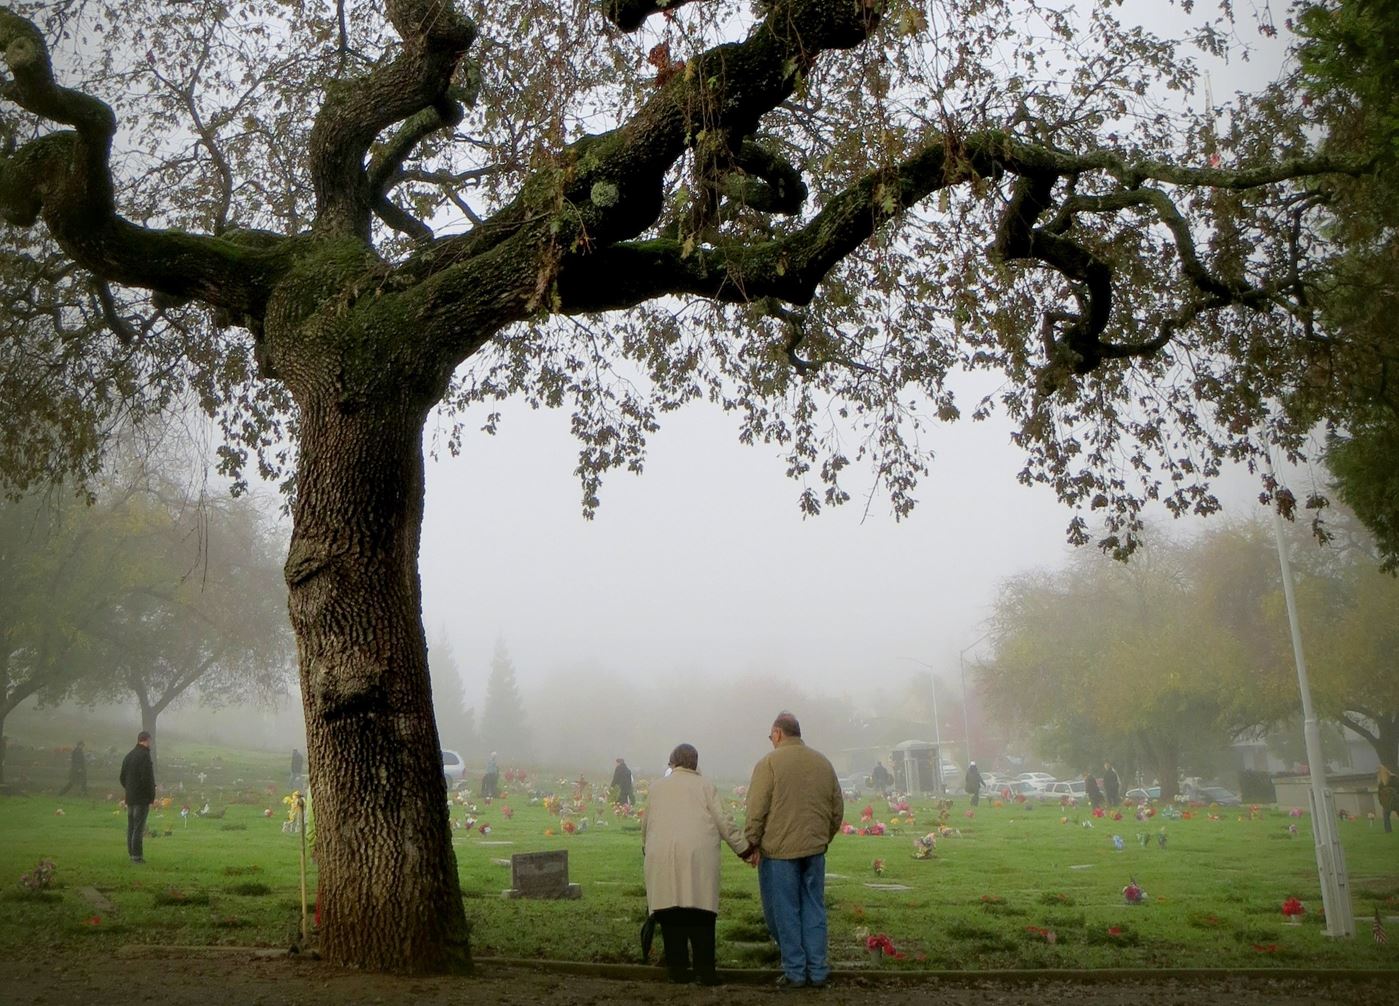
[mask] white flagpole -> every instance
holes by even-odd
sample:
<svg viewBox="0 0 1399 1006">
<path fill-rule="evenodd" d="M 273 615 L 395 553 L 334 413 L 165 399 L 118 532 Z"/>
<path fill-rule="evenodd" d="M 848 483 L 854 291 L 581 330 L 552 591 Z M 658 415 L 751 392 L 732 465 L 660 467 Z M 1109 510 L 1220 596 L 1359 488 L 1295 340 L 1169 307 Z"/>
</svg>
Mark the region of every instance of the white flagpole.
<svg viewBox="0 0 1399 1006">
<path fill-rule="evenodd" d="M 1313 708 L 1288 555 L 1284 541 L 1281 517 L 1275 503 L 1271 510 L 1303 711 L 1304 736 L 1310 781 L 1311 815 L 1316 857 L 1328 935 L 1335 937 L 1353 937 L 1354 921 L 1344 854 L 1337 831 L 1333 796 L 1325 777 L 1325 766 L 1317 718 Z M 1271 446 L 1267 446 L 1264 460 L 1276 491 L 1277 477 L 1273 464 Z"/>
</svg>

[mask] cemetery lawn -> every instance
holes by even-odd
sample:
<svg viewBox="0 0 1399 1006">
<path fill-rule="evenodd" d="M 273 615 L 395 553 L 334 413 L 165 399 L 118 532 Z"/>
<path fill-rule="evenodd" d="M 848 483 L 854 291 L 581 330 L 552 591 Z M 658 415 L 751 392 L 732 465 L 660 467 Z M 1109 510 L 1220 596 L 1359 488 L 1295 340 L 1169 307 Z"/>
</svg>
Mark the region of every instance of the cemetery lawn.
<svg viewBox="0 0 1399 1006">
<path fill-rule="evenodd" d="M 1067 968 L 1396 968 L 1399 964 L 1399 838 L 1364 820 L 1341 822 L 1358 930 L 1353 941 L 1325 936 L 1308 819 L 1274 808 L 1195 808 L 1187 819 L 1090 819 L 1084 810 L 983 803 L 971 818 L 964 797 L 956 802 L 931 860 L 913 858 L 914 839 L 939 827 L 931 801 L 914 801 L 912 822 L 897 823 L 884 800 L 871 801 L 873 816 L 889 829 L 884 836 L 838 835 L 829 850 L 827 893 L 832 961 L 836 967 L 889 970 Z M 285 759 L 188 748 L 175 760 L 169 746 L 158 777 L 172 789 L 170 806 L 152 810 L 143 866 L 129 864 L 124 849 L 125 812 L 110 788 L 94 781 L 88 798 L 24 795 L 0 797 L 0 957 L 87 951 L 105 955 L 124 945 L 284 947 L 294 940 L 299 922 L 298 835 L 284 832 Z M 604 962 L 636 962 L 638 929 L 646 914 L 639 823 L 594 800 L 587 814 L 558 816 L 518 791 L 470 812 L 466 797 L 453 800 L 454 840 L 476 955 Z M 720 967 L 774 968 L 777 954 L 766 938 L 754 871 L 726 852 L 719 923 Z M 572 880 L 584 889 L 581 901 L 505 900 L 511 853 L 567 849 Z M 55 864 L 50 888 L 31 894 L 19 882 L 43 858 Z M 1377 908 L 1396 941 L 1377 946 L 1370 929 Z M 1293 896 L 1307 909 L 1299 924 L 1288 924 L 1281 907 Z M 1121 891 L 1133 879 L 1147 894 L 1144 904 L 1128 906 Z M 885 935 L 898 957 L 871 955 L 868 940 Z M 863 801 L 847 805 L 847 820 L 859 828 Z M 568 835 L 561 823 L 586 821 L 587 829 Z M 720 788 L 738 814 L 742 805 L 727 786 Z M 568 804 L 572 786 L 550 785 Z M 197 816 L 206 799 L 217 818 Z"/>
</svg>

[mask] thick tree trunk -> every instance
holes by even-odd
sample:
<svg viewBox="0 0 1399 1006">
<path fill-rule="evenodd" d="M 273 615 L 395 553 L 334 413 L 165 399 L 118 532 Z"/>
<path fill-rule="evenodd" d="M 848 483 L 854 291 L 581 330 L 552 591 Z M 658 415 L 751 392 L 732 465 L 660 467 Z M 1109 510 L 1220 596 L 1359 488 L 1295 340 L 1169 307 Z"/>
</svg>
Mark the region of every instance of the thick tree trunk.
<svg viewBox="0 0 1399 1006">
<path fill-rule="evenodd" d="M 424 494 L 421 433 L 425 410 L 402 402 L 346 407 L 331 396 L 302 403 L 302 428 L 293 538 L 286 569 L 292 624 L 297 637 L 307 735 L 310 787 L 315 803 L 321 953 L 332 962 L 371 970 L 422 973 L 464 969 L 470 965 L 467 928 L 452 845 L 438 737 L 432 712 L 417 564 Z"/>
</svg>

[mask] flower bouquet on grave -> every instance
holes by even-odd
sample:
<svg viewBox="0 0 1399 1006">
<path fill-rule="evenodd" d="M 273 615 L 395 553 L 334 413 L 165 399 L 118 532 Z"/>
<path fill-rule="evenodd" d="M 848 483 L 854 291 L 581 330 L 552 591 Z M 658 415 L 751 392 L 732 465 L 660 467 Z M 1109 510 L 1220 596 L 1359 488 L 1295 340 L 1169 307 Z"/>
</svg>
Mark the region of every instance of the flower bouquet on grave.
<svg viewBox="0 0 1399 1006">
<path fill-rule="evenodd" d="M 914 840 L 914 859 L 924 860 L 933 858 L 934 851 L 936 846 L 936 839 L 932 832 Z"/>
<path fill-rule="evenodd" d="M 1288 924 L 1295 925 L 1300 925 L 1301 918 L 1306 912 L 1305 906 L 1297 897 L 1291 896 L 1286 899 L 1282 906 L 1282 913 L 1285 917 Z"/>
<path fill-rule="evenodd" d="M 889 937 L 883 933 L 870 935 L 866 939 L 866 948 L 873 960 L 879 961 L 886 957 L 892 959 L 902 959 L 905 955 L 897 951 Z"/>
<path fill-rule="evenodd" d="M 1125 902 L 1129 905 L 1142 905 L 1147 899 L 1147 894 L 1134 879 L 1130 879 L 1128 884 L 1122 890 L 1122 894 Z"/>
</svg>

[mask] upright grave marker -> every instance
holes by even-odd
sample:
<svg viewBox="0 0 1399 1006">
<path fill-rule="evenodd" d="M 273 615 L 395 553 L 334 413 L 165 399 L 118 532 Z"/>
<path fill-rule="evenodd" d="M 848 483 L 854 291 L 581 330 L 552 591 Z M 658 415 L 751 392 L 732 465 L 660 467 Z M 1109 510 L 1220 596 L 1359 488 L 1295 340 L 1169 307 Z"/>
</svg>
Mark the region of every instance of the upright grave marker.
<svg viewBox="0 0 1399 1006">
<path fill-rule="evenodd" d="M 551 899 L 576 899 L 582 896 L 581 887 L 568 881 L 568 853 L 564 850 L 514 854 L 511 859 L 512 887 L 502 893 L 507 898 Z"/>
</svg>

